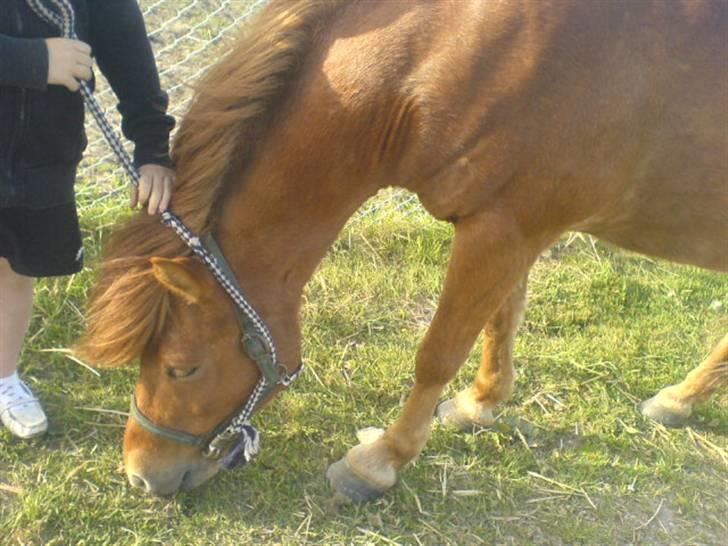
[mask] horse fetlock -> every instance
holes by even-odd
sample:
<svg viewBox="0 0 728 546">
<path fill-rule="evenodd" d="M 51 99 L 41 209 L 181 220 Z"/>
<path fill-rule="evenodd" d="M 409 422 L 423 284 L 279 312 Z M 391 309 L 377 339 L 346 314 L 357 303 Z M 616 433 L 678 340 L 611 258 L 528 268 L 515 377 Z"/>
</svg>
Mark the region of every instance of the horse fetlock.
<svg viewBox="0 0 728 546">
<path fill-rule="evenodd" d="M 492 408 L 487 407 L 483 402 L 477 400 L 471 390 L 467 389 L 459 393 L 453 398 L 443 402 L 439 405 L 436 411 L 437 417 L 445 424 L 459 429 L 465 432 L 470 432 L 477 428 L 487 427 L 492 425 L 495 421 Z"/>
<path fill-rule="evenodd" d="M 393 463 L 389 461 L 382 449 L 382 445 L 376 441 L 371 443 L 358 445 L 349 450 L 346 456 L 330 466 L 327 471 L 327 477 L 335 491 L 353 502 L 367 502 L 380 496 L 397 483 L 397 472 Z"/>
<path fill-rule="evenodd" d="M 640 411 L 643 415 L 652 419 L 666 426 L 675 427 L 682 426 L 692 413 L 692 403 L 676 395 L 675 391 L 675 387 L 667 387 L 651 398 L 643 402 L 640 406 Z"/>
<path fill-rule="evenodd" d="M 387 447 L 384 443 L 378 440 L 372 443 L 357 445 L 350 449 L 345 458 L 353 472 L 366 481 L 379 489 L 387 489 L 393 486 L 397 480 L 397 470 Z"/>
</svg>

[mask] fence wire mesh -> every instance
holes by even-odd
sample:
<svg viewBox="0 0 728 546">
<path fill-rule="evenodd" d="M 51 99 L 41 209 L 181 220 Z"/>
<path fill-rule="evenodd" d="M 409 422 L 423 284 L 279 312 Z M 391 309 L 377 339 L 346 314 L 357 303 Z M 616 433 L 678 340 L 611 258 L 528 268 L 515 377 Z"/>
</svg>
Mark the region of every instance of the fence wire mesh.
<svg viewBox="0 0 728 546">
<path fill-rule="evenodd" d="M 251 16 L 270 0 L 139 0 L 159 69 L 162 86 L 170 95 L 170 112 L 179 119 L 185 112 L 192 94 L 192 86 L 212 63 L 229 47 L 230 41 Z M 82 211 L 99 206 L 122 207 L 126 200 L 129 182 L 91 116 L 87 116 L 86 128 L 89 142 L 79 173 L 77 188 L 78 201 Z M 397 191 L 390 191 L 364 206 L 359 215 L 371 214 L 385 203 L 398 209 L 413 211 L 418 209 L 414 196 Z M 97 86 L 96 95 L 114 127 L 120 127 L 120 117 L 116 110 L 116 100 L 104 77 L 96 70 Z"/>
</svg>

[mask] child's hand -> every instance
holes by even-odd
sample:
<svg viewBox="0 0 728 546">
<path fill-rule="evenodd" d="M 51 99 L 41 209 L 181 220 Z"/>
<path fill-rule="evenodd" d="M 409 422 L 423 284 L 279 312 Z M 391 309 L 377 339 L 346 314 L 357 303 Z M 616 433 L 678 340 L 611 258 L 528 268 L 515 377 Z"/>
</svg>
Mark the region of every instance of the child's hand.
<svg viewBox="0 0 728 546">
<path fill-rule="evenodd" d="M 169 204 L 175 179 L 174 171 L 168 168 L 162 166 L 151 164 L 140 166 L 140 179 L 138 188 L 132 186 L 130 204 L 131 208 L 135 208 L 139 204 L 143 206 L 148 204 L 148 214 L 153 215 L 166 210 Z"/>
<path fill-rule="evenodd" d="M 80 85 L 78 80 L 90 80 L 92 76 L 91 68 L 93 63 L 91 56 L 91 46 L 81 41 L 63 38 L 50 38 L 45 40 L 47 46 L 49 58 L 48 69 L 48 84 L 63 85 L 73 92 L 78 91 Z"/>
</svg>

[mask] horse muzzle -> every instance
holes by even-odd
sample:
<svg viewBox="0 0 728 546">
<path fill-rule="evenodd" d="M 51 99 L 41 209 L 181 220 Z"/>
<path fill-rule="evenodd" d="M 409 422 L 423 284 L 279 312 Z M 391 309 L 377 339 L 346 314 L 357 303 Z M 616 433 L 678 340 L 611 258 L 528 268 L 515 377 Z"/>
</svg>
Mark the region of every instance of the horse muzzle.
<svg viewBox="0 0 728 546">
<path fill-rule="evenodd" d="M 215 462 L 204 459 L 190 460 L 165 461 L 159 460 L 153 461 L 145 453 L 133 452 L 127 457 L 126 470 L 127 476 L 131 485 L 155 496 L 168 496 L 173 495 L 181 490 L 191 490 L 201 485 L 215 475 L 221 467 Z"/>
</svg>

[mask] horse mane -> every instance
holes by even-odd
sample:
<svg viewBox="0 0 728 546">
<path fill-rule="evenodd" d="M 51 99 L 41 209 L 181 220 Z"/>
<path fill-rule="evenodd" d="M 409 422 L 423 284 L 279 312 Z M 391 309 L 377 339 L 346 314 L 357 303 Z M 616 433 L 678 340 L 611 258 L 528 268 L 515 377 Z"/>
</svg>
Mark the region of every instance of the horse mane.
<svg viewBox="0 0 728 546">
<path fill-rule="evenodd" d="M 195 94 L 176 134 L 172 155 L 177 175 L 172 209 L 193 232 L 202 234 L 215 229 L 216 213 L 228 187 L 232 173 L 238 173 L 250 159 L 255 142 L 261 138 L 276 106 L 287 96 L 295 82 L 304 56 L 310 49 L 317 31 L 346 0 L 303 0 L 296 2 L 271 1 L 242 31 L 229 52 L 207 72 L 195 89 Z M 169 295 L 154 277 L 149 259 L 153 256 L 169 257 L 189 255 L 190 251 L 172 230 L 160 225 L 158 218 L 139 212 L 126 220 L 115 232 L 105 252 L 87 307 L 86 329 L 73 351 L 83 360 L 100 365 L 118 366 L 136 359 L 162 333 L 169 311 Z"/>
</svg>

